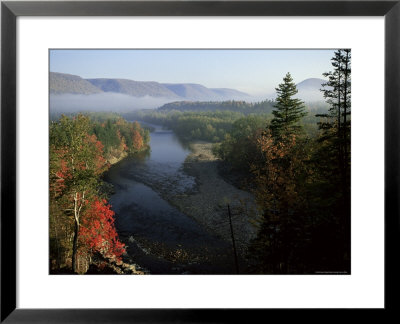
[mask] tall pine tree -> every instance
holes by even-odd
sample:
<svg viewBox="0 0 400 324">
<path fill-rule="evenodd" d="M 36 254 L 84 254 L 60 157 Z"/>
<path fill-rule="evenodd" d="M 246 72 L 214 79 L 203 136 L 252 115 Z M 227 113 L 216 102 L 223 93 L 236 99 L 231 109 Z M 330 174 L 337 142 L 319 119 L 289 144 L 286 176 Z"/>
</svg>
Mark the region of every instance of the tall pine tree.
<svg viewBox="0 0 400 324">
<path fill-rule="evenodd" d="M 324 115 L 316 115 L 321 117 L 325 117 L 326 122 L 320 124 L 320 129 L 322 129 L 326 138 L 330 138 L 337 150 L 338 165 L 342 176 L 342 183 L 344 191 L 349 186 L 350 167 L 350 125 L 351 103 L 351 49 L 339 49 L 334 54 L 332 61 L 333 70 L 322 74 L 329 79 L 323 86 L 322 91 L 327 102 L 330 106 L 329 113 Z"/>
<path fill-rule="evenodd" d="M 280 85 L 276 88 L 277 94 L 275 109 L 273 113 L 274 117 L 267 129 L 258 140 L 258 149 L 262 156 L 259 163 L 254 164 L 252 170 L 256 187 L 254 192 L 258 206 L 262 211 L 257 238 L 252 243 L 250 250 L 255 259 L 255 271 L 263 273 L 286 273 L 290 271 L 302 271 L 302 252 L 307 232 L 304 211 L 307 203 L 304 183 L 307 176 L 307 170 L 304 161 L 308 160 L 307 142 L 304 136 L 300 136 L 302 128 L 299 122 L 306 114 L 304 104 L 300 99 L 294 98 L 298 91 L 289 72 L 287 73 Z"/>
<path fill-rule="evenodd" d="M 293 98 L 298 92 L 296 85 L 293 80 L 289 72 L 283 79 L 283 83 L 279 84 L 278 88 L 276 88 L 277 94 L 275 109 L 272 112 L 274 116 L 271 122 L 270 129 L 274 138 L 279 139 L 284 135 L 287 136 L 298 133 L 301 127 L 298 123 L 302 117 L 306 116 L 304 102 L 297 98 Z"/>
<path fill-rule="evenodd" d="M 350 271 L 350 205 L 351 201 L 350 190 L 350 138 L 351 128 L 350 124 L 351 104 L 351 49 L 337 49 L 331 59 L 333 70 L 323 74 L 328 80 L 323 86 L 322 91 L 330 108 L 326 114 L 316 115 L 323 118 L 319 125 L 321 135 L 318 140 L 318 148 L 314 153 L 313 159 L 316 170 L 316 177 L 315 182 L 318 195 L 315 200 L 317 213 L 316 218 L 320 226 L 317 226 L 315 233 L 323 233 L 323 225 L 330 236 L 328 243 L 328 235 L 320 236 L 317 246 L 330 246 L 331 255 L 336 254 L 335 259 L 331 259 L 331 268 L 335 265 L 338 269 Z M 318 220 L 323 213 L 325 220 Z"/>
</svg>

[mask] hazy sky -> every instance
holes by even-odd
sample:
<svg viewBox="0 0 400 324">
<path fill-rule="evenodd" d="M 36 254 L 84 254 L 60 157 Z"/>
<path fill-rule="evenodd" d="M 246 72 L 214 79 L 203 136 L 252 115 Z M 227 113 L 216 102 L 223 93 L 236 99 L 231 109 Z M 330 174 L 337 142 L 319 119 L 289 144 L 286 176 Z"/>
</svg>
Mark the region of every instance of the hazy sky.
<svg viewBox="0 0 400 324">
<path fill-rule="evenodd" d="M 210 88 L 232 88 L 246 92 L 252 95 L 261 95 L 273 92 L 275 87 L 280 83 L 286 73 L 290 72 L 296 83 L 308 78 L 322 78 L 322 73 L 331 70 L 331 59 L 333 55 L 333 50 L 50 50 L 50 71 L 66 73 L 78 75 L 84 78 L 122 78 L 140 81 L 155 81 L 163 83 L 198 83 Z"/>
</svg>

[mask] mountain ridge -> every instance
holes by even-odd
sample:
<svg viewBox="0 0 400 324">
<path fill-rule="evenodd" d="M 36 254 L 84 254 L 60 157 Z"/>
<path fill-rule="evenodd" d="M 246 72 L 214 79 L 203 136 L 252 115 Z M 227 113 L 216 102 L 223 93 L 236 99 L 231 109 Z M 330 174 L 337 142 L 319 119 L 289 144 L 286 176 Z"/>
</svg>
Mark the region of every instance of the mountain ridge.
<svg viewBox="0 0 400 324">
<path fill-rule="evenodd" d="M 147 98 L 162 99 L 166 101 L 219 101 L 234 100 L 257 101 L 255 98 L 246 93 L 230 88 L 208 88 L 201 84 L 193 83 L 162 83 L 154 81 L 137 81 L 129 79 L 119 78 L 89 78 L 85 79 L 79 76 L 75 75 L 57 72 L 50 72 L 50 94 L 56 95 L 65 94 L 74 94 L 86 95 L 106 93 L 125 95 L 137 98 Z M 325 101 L 323 94 L 320 90 L 325 80 L 318 78 L 309 78 L 297 83 L 298 94 L 295 96 L 307 102 L 321 101 Z M 265 95 L 265 98 L 274 99 L 277 94 Z"/>
<path fill-rule="evenodd" d="M 86 80 L 76 75 L 54 72 L 50 72 L 49 79 L 50 93 L 55 94 L 61 94 L 65 93 L 76 94 L 92 94 L 101 93 L 102 91 L 96 87 Z"/>
<path fill-rule="evenodd" d="M 177 98 L 178 96 L 174 93 L 165 88 L 162 84 L 152 81 L 138 81 L 127 79 L 96 78 L 94 79 L 85 79 L 90 83 L 100 89 L 104 92 L 109 92 L 120 93 L 129 95 L 137 97 L 149 96 L 154 97 Z"/>
<path fill-rule="evenodd" d="M 161 83 L 154 81 L 137 81 L 129 79 L 115 78 L 91 78 L 85 79 L 75 75 L 57 72 L 50 72 L 50 94 L 90 94 L 107 92 L 123 94 L 135 97 L 147 97 L 162 98 L 178 100 L 234 100 L 250 98 L 250 95 L 235 89 L 225 88 L 208 88 L 203 85 L 194 83 Z"/>
</svg>

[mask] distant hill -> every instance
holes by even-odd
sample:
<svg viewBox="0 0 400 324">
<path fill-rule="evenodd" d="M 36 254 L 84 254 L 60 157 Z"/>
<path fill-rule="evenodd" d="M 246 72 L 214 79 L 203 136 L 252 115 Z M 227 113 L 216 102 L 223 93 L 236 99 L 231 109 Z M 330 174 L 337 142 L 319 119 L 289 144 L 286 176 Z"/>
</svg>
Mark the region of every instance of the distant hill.
<svg viewBox="0 0 400 324">
<path fill-rule="evenodd" d="M 310 79 L 306 79 L 301 82 L 297 84 L 297 88 L 303 90 L 317 90 L 321 88 L 322 88 L 322 84 L 327 82 L 326 80 L 318 78 L 308 78 Z"/>
<path fill-rule="evenodd" d="M 308 102 L 321 101 L 326 101 L 324 100 L 323 93 L 319 90 L 323 88 L 322 84 L 327 82 L 328 81 L 322 79 L 316 78 L 309 78 L 297 84 L 298 93 L 296 97 Z"/>
<path fill-rule="evenodd" d="M 66 93 L 75 94 L 93 94 L 100 93 L 103 91 L 98 88 L 86 80 L 78 76 L 74 75 L 67 74 L 61 73 L 50 72 L 50 76 L 49 80 L 50 86 L 50 94 L 62 94 Z"/>
<path fill-rule="evenodd" d="M 212 91 L 216 93 L 220 96 L 226 98 L 231 98 L 235 100 L 245 99 L 249 98 L 249 95 L 248 94 L 234 89 L 224 88 L 211 88 Z"/>
<path fill-rule="evenodd" d="M 182 98 L 189 100 L 197 100 L 202 101 L 206 100 L 210 101 L 217 100 L 225 100 L 242 99 L 249 98 L 249 95 L 234 89 L 218 88 L 208 88 L 202 85 L 198 84 L 185 83 L 183 84 L 162 84 L 172 91 L 177 95 Z"/>
<path fill-rule="evenodd" d="M 156 97 L 172 98 L 177 99 L 178 97 L 175 93 L 169 90 L 168 88 L 157 82 L 143 82 L 125 79 L 111 79 L 102 78 L 98 79 L 87 79 L 92 85 L 100 89 L 105 92 L 109 92 L 120 93 L 129 95 L 137 97 L 143 97 L 145 96 Z"/>
<path fill-rule="evenodd" d="M 84 79 L 79 76 L 61 73 L 50 72 L 50 94 L 92 94 L 105 92 L 123 94 L 135 97 L 143 97 L 160 98 L 176 100 L 209 101 L 243 100 L 251 97 L 247 94 L 234 89 L 220 88 L 208 88 L 200 84 L 185 83 L 171 84 L 165 84 L 157 82 L 151 82 L 137 81 L 126 79 L 102 78 Z"/>
<path fill-rule="evenodd" d="M 162 84 L 177 95 L 182 98 L 194 100 L 201 100 L 205 98 L 211 100 L 215 99 L 216 95 L 211 89 L 205 87 L 205 86 L 198 84 L 193 84 L 187 83 L 189 84 Z"/>
</svg>

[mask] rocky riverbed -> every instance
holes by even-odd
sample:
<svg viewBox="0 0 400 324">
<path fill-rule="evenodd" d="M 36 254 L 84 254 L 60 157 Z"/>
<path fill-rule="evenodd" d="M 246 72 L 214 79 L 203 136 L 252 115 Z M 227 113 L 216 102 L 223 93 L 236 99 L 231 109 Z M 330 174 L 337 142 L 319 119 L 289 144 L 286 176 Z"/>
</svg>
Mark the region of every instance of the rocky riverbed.
<svg viewBox="0 0 400 324">
<path fill-rule="evenodd" d="M 155 274 L 221 274 L 246 273 L 248 262 L 245 251 L 251 238 L 255 236 L 257 230 L 249 221 L 254 218 L 255 210 L 254 199 L 250 193 L 239 189 L 222 173 L 217 172 L 221 163 L 212 153 L 212 144 L 201 142 L 192 143 L 189 149 L 180 143 L 171 131 L 157 130 L 151 134 L 151 151 L 143 158 L 136 156 L 128 157 L 110 168 L 105 179 L 114 189 L 109 201 L 116 214 L 116 227 L 120 238 L 127 247 L 126 263 L 135 263 Z M 228 203 L 230 207 L 235 240 L 238 253 L 238 271 L 235 266 L 228 212 Z"/>
<path fill-rule="evenodd" d="M 216 234 L 225 240 L 231 240 L 231 233 L 229 224 L 228 205 L 229 204 L 231 213 L 234 236 L 239 250 L 243 255 L 249 242 L 256 234 L 256 227 L 251 223 L 257 214 L 254 198 L 250 193 L 239 189 L 226 181 L 221 177 L 218 171 L 218 164 L 221 163 L 212 153 L 212 143 L 198 142 L 190 144 L 192 153 L 187 157 L 183 165 L 183 171 L 192 176 L 196 179 L 196 188 L 188 193 L 177 195 L 172 195 L 167 198 L 172 204 L 176 206 L 185 214 L 193 218 L 212 232 Z"/>
</svg>

